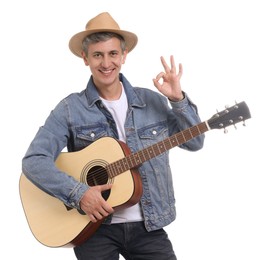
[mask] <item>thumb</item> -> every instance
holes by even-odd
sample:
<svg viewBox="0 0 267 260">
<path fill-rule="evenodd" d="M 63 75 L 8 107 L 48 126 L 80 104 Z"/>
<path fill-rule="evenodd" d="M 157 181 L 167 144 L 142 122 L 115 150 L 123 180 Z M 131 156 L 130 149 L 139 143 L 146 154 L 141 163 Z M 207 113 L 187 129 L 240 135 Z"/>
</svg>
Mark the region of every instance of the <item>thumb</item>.
<svg viewBox="0 0 267 260">
<path fill-rule="evenodd" d="M 101 187 L 101 191 L 103 191 L 108 190 L 112 188 L 112 184 L 106 184 L 99 186 Z"/>
</svg>

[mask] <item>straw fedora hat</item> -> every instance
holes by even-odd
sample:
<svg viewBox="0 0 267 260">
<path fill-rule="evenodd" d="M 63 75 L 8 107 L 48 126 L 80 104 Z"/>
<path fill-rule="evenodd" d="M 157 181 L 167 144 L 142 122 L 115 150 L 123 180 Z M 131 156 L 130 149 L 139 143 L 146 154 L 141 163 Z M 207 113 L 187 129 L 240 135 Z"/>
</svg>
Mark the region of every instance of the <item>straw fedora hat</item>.
<svg viewBox="0 0 267 260">
<path fill-rule="evenodd" d="M 82 42 L 86 36 L 98 32 L 112 32 L 116 33 L 120 35 L 124 38 L 126 42 L 126 46 L 129 53 L 136 45 L 138 40 L 137 36 L 133 33 L 123 30 L 122 31 L 117 23 L 111 16 L 108 12 L 103 12 L 98 15 L 90 20 L 88 22 L 86 25 L 85 30 L 76 34 L 70 39 L 69 43 L 69 47 L 72 53 L 79 57 L 82 57 L 81 52 L 82 54 Z"/>
</svg>

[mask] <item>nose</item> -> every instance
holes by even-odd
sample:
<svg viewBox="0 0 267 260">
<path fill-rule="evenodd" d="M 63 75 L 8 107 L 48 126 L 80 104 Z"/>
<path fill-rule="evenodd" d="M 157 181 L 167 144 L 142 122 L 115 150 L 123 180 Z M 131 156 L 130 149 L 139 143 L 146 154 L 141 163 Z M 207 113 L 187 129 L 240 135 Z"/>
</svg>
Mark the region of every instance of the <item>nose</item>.
<svg viewBox="0 0 267 260">
<path fill-rule="evenodd" d="M 104 55 L 102 59 L 101 65 L 103 66 L 101 67 L 108 68 L 109 67 L 111 62 L 110 59 L 109 55 Z"/>
</svg>

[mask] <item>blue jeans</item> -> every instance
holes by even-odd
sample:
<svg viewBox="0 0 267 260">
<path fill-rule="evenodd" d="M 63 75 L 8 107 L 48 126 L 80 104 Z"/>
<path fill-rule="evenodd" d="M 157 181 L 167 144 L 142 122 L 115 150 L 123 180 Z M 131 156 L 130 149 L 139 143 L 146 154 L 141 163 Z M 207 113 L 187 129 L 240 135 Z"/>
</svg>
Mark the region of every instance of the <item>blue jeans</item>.
<svg viewBox="0 0 267 260">
<path fill-rule="evenodd" d="M 102 224 L 92 237 L 91 237 L 81 245 L 74 248 L 75 254 L 78 260 L 118 260 L 120 254 L 127 260 L 175 260 L 177 259 L 173 250 L 172 244 L 168 238 L 167 233 L 162 229 L 150 232 L 147 232 L 143 222 L 133 222 L 131 223 L 114 224 L 110 225 Z"/>
</svg>

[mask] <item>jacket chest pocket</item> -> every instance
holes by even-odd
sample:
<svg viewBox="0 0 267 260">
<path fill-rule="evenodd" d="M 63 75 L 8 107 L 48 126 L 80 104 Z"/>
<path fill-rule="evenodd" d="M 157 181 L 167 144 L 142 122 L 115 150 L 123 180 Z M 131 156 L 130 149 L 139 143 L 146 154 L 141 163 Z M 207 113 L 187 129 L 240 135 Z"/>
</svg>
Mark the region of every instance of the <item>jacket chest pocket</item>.
<svg viewBox="0 0 267 260">
<path fill-rule="evenodd" d="M 145 147 L 147 147 L 149 145 L 155 144 L 155 143 L 159 142 L 168 137 L 168 130 L 166 126 L 166 124 L 162 123 L 160 124 L 150 125 L 145 127 L 138 130 L 138 135 L 140 139 L 140 140 L 144 146 Z"/>
<path fill-rule="evenodd" d="M 82 149 L 89 145 L 95 141 L 100 138 L 108 135 L 108 130 L 106 125 L 102 124 L 97 124 L 95 125 L 86 126 L 76 127 L 75 130 L 75 135 L 76 137 L 74 141 L 75 143 L 76 149 Z"/>
</svg>

